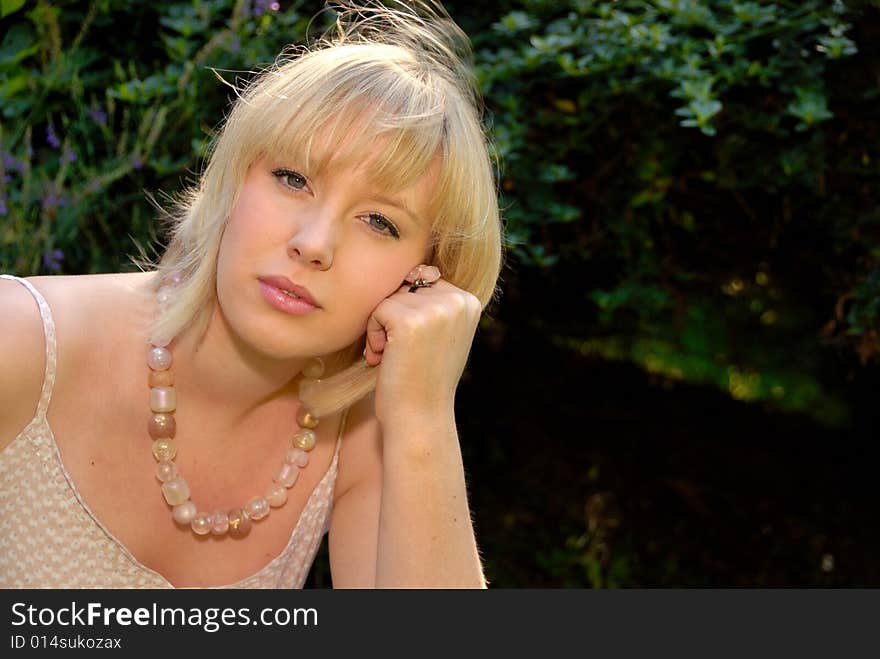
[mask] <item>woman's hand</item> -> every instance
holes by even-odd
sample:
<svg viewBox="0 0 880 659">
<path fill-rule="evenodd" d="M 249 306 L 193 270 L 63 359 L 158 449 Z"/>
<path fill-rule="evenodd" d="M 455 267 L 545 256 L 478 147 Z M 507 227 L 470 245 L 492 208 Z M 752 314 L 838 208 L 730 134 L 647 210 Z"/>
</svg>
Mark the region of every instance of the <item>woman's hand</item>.
<svg viewBox="0 0 880 659">
<path fill-rule="evenodd" d="M 471 294 L 441 279 L 432 286 L 409 292 L 410 284 L 406 283 L 396 292 L 381 302 L 372 313 L 367 323 L 365 358 L 369 366 L 380 366 L 375 396 L 376 415 L 381 424 L 398 415 L 452 414 L 454 407 L 455 391 L 465 366 L 482 309 L 479 300 Z"/>
</svg>

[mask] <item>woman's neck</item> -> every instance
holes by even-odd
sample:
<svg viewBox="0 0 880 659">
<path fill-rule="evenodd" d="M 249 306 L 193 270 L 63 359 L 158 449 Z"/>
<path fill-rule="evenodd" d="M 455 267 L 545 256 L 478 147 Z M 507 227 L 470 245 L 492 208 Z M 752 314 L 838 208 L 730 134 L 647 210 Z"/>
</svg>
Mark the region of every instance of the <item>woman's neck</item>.
<svg viewBox="0 0 880 659">
<path fill-rule="evenodd" d="M 275 400 L 295 398 L 300 374 L 306 362 L 302 359 L 277 360 L 255 351 L 238 337 L 229 325 L 218 306 L 214 304 L 205 331 L 197 333 L 197 328 L 184 332 L 171 345 L 175 361 L 175 377 L 189 389 L 198 391 L 201 400 L 223 408 L 225 416 L 241 422 L 257 409 Z"/>
<path fill-rule="evenodd" d="M 258 411 L 273 402 L 292 401 L 297 397 L 299 375 L 307 360 L 299 359 L 281 361 L 260 353 L 241 341 L 229 325 L 218 305 L 214 304 L 209 312 L 207 324 L 200 327 L 194 324 L 185 329 L 169 346 L 173 356 L 173 372 L 178 393 L 188 400 L 188 404 L 203 409 L 215 409 L 216 419 L 228 427 L 234 427 L 247 422 Z M 144 280 L 144 291 L 151 290 L 149 281 Z M 156 307 L 153 301 L 153 314 Z"/>
</svg>

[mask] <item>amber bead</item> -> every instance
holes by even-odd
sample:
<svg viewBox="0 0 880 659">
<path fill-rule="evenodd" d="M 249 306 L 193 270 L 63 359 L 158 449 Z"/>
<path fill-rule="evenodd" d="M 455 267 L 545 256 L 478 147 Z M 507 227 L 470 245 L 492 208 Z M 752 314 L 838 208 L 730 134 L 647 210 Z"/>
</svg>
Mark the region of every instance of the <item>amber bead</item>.
<svg viewBox="0 0 880 659">
<path fill-rule="evenodd" d="M 150 370 L 149 375 L 149 385 L 151 388 L 160 387 L 166 387 L 173 386 L 174 380 L 173 372 L 171 370 L 157 371 Z"/>
<path fill-rule="evenodd" d="M 164 413 L 152 414 L 148 423 L 148 431 L 152 439 L 174 438 L 176 431 L 176 422 L 173 414 Z"/>
<path fill-rule="evenodd" d="M 176 442 L 172 439 L 162 438 L 164 439 L 158 439 L 153 442 L 152 449 L 153 454 L 156 460 L 160 462 L 173 460 L 177 452 Z"/>
<path fill-rule="evenodd" d="M 315 357 L 307 363 L 302 372 L 305 378 L 316 379 L 321 377 L 324 372 L 324 363 L 321 358 Z"/>
<path fill-rule="evenodd" d="M 299 426 L 303 428 L 312 429 L 318 426 L 319 420 L 307 408 L 303 407 L 299 411 L 297 417 L 297 422 Z"/>
<path fill-rule="evenodd" d="M 245 510 L 237 508 L 229 511 L 228 516 L 229 525 L 228 530 L 229 535 L 236 537 L 244 537 L 249 533 L 252 523 L 250 518 Z"/>
<path fill-rule="evenodd" d="M 316 435 L 313 430 L 305 428 L 297 432 L 294 436 L 292 442 L 294 447 L 299 448 L 305 451 L 311 451 L 314 447 L 316 443 Z"/>
</svg>

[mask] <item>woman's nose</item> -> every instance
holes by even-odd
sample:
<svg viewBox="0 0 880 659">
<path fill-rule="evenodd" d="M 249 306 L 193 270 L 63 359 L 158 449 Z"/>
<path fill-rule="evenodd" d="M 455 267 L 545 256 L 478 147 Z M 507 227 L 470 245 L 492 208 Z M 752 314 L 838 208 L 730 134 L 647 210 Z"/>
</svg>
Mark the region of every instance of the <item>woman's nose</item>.
<svg viewBox="0 0 880 659">
<path fill-rule="evenodd" d="M 300 217 L 295 230 L 287 244 L 287 252 L 291 259 L 301 261 L 318 269 L 323 270 L 330 268 L 332 264 L 336 238 L 334 226 L 335 222 L 330 213 L 316 213 Z"/>
</svg>

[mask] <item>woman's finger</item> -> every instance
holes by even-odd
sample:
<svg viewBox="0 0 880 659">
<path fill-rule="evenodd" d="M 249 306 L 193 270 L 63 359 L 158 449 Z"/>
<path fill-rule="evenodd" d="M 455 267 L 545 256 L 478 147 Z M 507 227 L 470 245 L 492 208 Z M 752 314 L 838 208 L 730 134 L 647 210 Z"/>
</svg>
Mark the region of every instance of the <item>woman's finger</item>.
<svg viewBox="0 0 880 659">
<path fill-rule="evenodd" d="M 367 323 L 365 356 L 368 364 L 375 366 L 381 361 L 381 354 L 384 350 L 387 339 L 385 329 L 378 320 L 374 311 L 369 318 Z"/>
<path fill-rule="evenodd" d="M 381 353 L 376 353 L 370 349 L 368 342 L 363 352 L 363 355 L 368 365 L 372 366 L 376 366 L 381 363 L 382 355 Z"/>
</svg>

